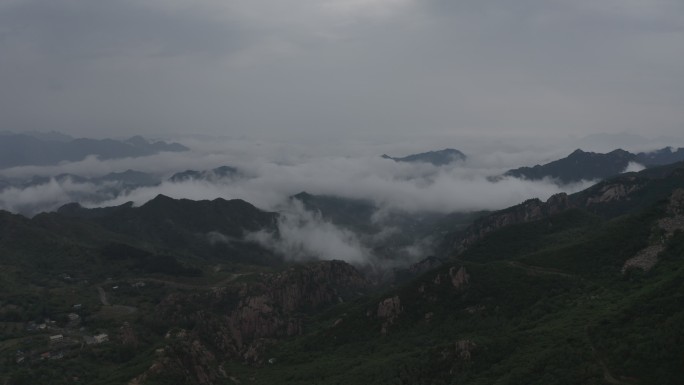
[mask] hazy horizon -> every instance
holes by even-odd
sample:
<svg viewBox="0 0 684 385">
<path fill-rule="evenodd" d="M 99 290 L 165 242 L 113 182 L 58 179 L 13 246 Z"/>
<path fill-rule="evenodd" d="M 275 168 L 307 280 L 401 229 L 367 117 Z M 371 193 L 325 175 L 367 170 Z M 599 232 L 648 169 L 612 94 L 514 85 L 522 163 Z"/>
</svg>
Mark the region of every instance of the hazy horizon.
<svg viewBox="0 0 684 385">
<path fill-rule="evenodd" d="M 332 139 L 382 137 L 391 141 L 420 135 L 551 136 L 583 136 L 601 132 L 664 136 L 680 135 L 684 118 L 684 51 L 676 49 L 684 40 L 684 4 L 673 0 L 638 2 L 607 0 L 596 1 L 450 2 L 439 0 L 366 0 L 282 1 L 264 0 L 134 1 L 98 2 L 79 0 L 7 0 L 0 2 L 0 110 L 3 120 L 0 131 L 55 130 L 78 136 L 170 136 L 186 133 L 300 140 L 313 136 Z"/>
</svg>

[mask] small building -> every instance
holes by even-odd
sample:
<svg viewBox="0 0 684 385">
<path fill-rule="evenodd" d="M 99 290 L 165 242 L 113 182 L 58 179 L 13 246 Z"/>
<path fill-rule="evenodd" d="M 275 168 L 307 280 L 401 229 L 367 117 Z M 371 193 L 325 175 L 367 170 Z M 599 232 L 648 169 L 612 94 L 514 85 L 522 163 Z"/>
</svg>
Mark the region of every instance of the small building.
<svg viewBox="0 0 684 385">
<path fill-rule="evenodd" d="M 49 337 L 50 343 L 55 343 L 63 341 L 64 338 L 62 334 L 58 334 Z"/>
<path fill-rule="evenodd" d="M 74 313 L 69 313 L 67 317 L 68 317 L 69 321 L 76 321 L 80 319 L 80 316 L 78 314 Z"/>
<path fill-rule="evenodd" d="M 73 307 L 74 310 L 80 310 L 82 308 L 82 304 L 78 303 L 80 304 L 74 304 Z"/>
</svg>

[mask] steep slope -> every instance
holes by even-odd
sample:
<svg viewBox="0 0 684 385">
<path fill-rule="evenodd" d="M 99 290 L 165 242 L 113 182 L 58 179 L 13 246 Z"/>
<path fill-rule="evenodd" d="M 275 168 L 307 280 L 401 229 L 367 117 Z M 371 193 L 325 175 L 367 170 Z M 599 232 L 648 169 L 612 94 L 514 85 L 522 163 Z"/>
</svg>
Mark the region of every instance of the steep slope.
<svg viewBox="0 0 684 385">
<path fill-rule="evenodd" d="M 491 214 L 476 220 L 473 224 L 463 231 L 457 231 L 446 237 L 447 246 L 442 246 L 442 250 L 451 250 L 458 253 L 466 249 L 472 244 L 492 232 L 510 225 L 524 223 L 544 219 L 569 209 L 582 209 L 606 217 L 618 216 L 645 209 L 659 201 L 667 198 L 675 188 L 684 188 L 684 162 L 653 168 L 636 173 L 628 173 L 608 179 L 580 192 L 570 195 L 562 193 L 553 196 L 545 202 L 535 199 L 531 199 L 520 204 Z"/>
<path fill-rule="evenodd" d="M 678 384 L 684 373 L 683 360 L 684 307 L 684 223 L 681 209 L 684 205 L 684 190 L 677 190 L 684 180 L 677 170 L 668 169 L 666 176 L 651 180 L 639 188 L 639 194 L 651 201 L 623 207 L 626 214 L 621 215 L 611 208 L 609 217 L 594 214 L 580 208 L 559 209 L 546 208 L 547 212 L 534 218 L 525 215 L 484 235 L 461 251 L 460 257 L 393 291 L 337 307 L 317 318 L 319 325 L 301 337 L 274 345 L 265 351 L 266 356 L 273 357 L 273 364 L 255 367 L 230 365 L 225 368 L 237 379 L 251 378 L 255 384 L 279 383 L 454 384 L 566 384 L 639 383 Z M 625 263 L 650 246 L 663 244 L 657 263 L 645 272 L 638 266 L 624 270 Z M 659 230 L 664 222 L 672 226 L 664 237 Z M 575 198 L 580 201 L 596 192 L 588 192 Z M 504 212 L 524 212 L 525 205 Z"/>
<path fill-rule="evenodd" d="M 368 281 L 353 267 L 338 261 L 223 271 L 218 260 L 197 254 L 185 261 L 204 261 L 202 279 L 118 268 L 137 258 L 147 259 L 166 244 L 191 255 L 191 234 L 218 228 L 225 234 L 267 225 L 273 214 L 260 212 L 243 201 L 178 201 L 161 196 L 142 207 L 125 206 L 90 210 L 75 205 L 30 219 L 0 212 L 0 251 L 15 250 L 14 257 L 32 259 L 36 253 L 46 253 L 44 260 L 70 258 L 81 261 L 86 272 L 67 277 L 51 265 L 27 264 L 44 276 L 16 284 L 30 270 L 8 258 L 2 259 L 0 302 L 0 355 L 6 364 L 0 367 L 0 378 L 9 384 L 82 382 L 96 385 L 184 383 L 191 384 L 329 384 L 352 383 L 375 384 L 679 384 L 683 376 L 684 294 L 684 164 L 621 175 L 578 194 L 557 196 L 545 203 L 534 199 L 477 221 L 464 233 L 475 235 L 465 244 L 453 244 L 450 254 L 458 257 L 382 294 L 370 291 Z M 110 342 L 87 346 L 87 333 L 109 333 Z M 652 264 L 630 263 L 657 247 Z M 77 311 L 86 332 L 70 324 L 70 313 Z M 51 344 L 48 337 L 60 333 L 65 341 Z M 46 331 L 37 330 L 39 322 L 46 324 Z"/>
</svg>

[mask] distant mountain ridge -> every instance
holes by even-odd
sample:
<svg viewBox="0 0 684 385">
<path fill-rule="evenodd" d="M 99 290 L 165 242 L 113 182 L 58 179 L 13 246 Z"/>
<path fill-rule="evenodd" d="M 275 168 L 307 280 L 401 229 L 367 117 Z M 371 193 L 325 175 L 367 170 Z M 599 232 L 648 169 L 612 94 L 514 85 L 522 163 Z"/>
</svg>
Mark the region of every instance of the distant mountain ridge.
<svg viewBox="0 0 684 385">
<path fill-rule="evenodd" d="M 607 153 L 584 152 L 579 148 L 566 157 L 543 165 L 537 165 L 530 167 L 521 167 L 507 171 L 504 175 L 529 180 L 538 180 L 549 178 L 557 180 L 564 184 L 588 180 L 602 180 L 625 172 L 631 163 L 636 163 L 645 167 L 654 167 L 684 161 L 684 148 L 674 149 L 668 147 L 650 152 L 641 152 L 636 154 L 620 149 Z"/>
<path fill-rule="evenodd" d="M 153 244 L 162 244 L 176 251 L 184 251 L 205 257 L 236 261 L 250 261 L 255 264 L 266 264 L 275 263 L 280 260 L 254 244 L 244 240 L 245 234 L 258 231 L 275 232 L 278 214 L 261 210 L 242 200 L 237 199 L 229 200 L 221 199 L 194 201 L 186 199 L 174 199 L 161 194 L 139 207 L 134 207 L 132 202 L 117 206 L 100 208 L 85 208 L 76 202 L 62 206 L 56 213 L 41 214 L 34 218 L 66 218 L 89 221 L 113 233 L 135 238 L 143 238 Z"/>
<path fill-rule="evenodd" d="M 58 133 L 36 134 L 19 134 L 3 131 L 0 135 L 0 168 L 5 168 L 28 165 L 53 165 L 63 161 L 77 161 L 85 159 L 88 155 L 95 155 L 103 159 L 114 159 L 130 157 L 138 157 L 152 155 L 162 152 L 181 152 L 190 149 L 178 143 L 169 143 L 162 141 L 152 142 L 138 135 L 123 141 L 111 139 L 92 139 L 82 138 L 74 139 Z"/>
<path fill-rule="evenodd" d="M 242 173 L 236 168 L 229 166 L 222 166 L 209 170 L 200 171 L 192 170 L 187 170 L 173 174 L 168 180 L 172 182 L 181 182 L 193 180 L 197 180 L 214 181 L 229 178 L 236 178 L 242 176 Z"/>
<path fill-rule="evenodd" d="M 467 158 L 465 154 L 458 150 L 450 148 L 437 151 L 432 151 L 410 155 L 403 157 L 392 157 L 386 154 L 382 154 L 382 158 L 393 160 L 396 162 L 409 162 L 413 163 L 416 162 L 429 163 L 438 166 L 448 165 L 449 164 L 460 161 L 465 161 Z"/>
</svg>

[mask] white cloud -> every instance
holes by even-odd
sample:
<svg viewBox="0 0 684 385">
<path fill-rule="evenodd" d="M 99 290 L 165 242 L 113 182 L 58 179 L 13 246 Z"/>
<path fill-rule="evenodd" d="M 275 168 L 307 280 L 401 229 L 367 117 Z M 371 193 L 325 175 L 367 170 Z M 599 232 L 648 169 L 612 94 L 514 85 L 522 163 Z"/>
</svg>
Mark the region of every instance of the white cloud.
<svg viewBox="0 0 684 385">
<path fill-rule="evenodd" d="M 336 226 L 330 222 L 323 219 L 319 213 L 306 211 L 300 201 L 292 201 L 287 208 L 281 211 L 278 223 L 278 235 L 263 232 L 251 233 L 246 238 L 255 241 L 282 254 L 287 258 L 293 260 L 320 259 L 336 259 L 358 264 L 364 264 L 374 259 L 370 250 L 364 246 L 356 234 L 348 230 Z"/>
<path fill-rule="evenodd" d="M 511 142 L 497 150 L 497 143 L 484 145 L 480 142 L 454 141 L 469 148 L 467 161 L 450 167 L 438 168 L 428 164 L 399 163 L 378 157 L 385 152 L 399 156 L 415 152 L 438 148 L 446 142 L 441 137 L 432 142 L 388 145 L 384 144 L 357 145 L 346 143 L 302 143 L 295 145 L 282 142 L 271 142 L 242 139 L 191 142 L 193 151 L 182 153 L 163 153 L 155 156 L 104 161 L 91 157 L 81 161 L 46 167 L 26 166 L 1 171 L 5 177 L 28 178 L 37 175 L 51 176 L 67 173 L 90 177 L 132 169 L 156 174 L 164 179 L 177 172 L 189 169 L 205 170 L 224 165 L 235 167 L 245 174 L 244 178 L 220 180 L 215 182 L 192 180 L 174 183 L 167 180 L 157 186 L 136 188 L 116 196 L 82 194 L 74 184 L 67 187 L 53 181 L 52 188 L 43 187 L 45 202 L 49 191 L 51 201 L 65 203 L 76 199 L 89 206 L 116 205 L 131 201 L 140 205 L 160 194 L 176 198 L 201 199 L 240 198 L 267 210 L 274 210 L 292 195 L 305 191 L 311 193 L 370 200 L 385 211 L 417 212 L 421 211 L 446 212 L 504 208 L 532 197 L 544 199 L 560 191 L 573 192 L 590 185 L 589 181 L 561 187 L 551 181 L 525 181 L 512 178 L 502 178 L 495 182 L 487 178 L 501 174 L 511 168 L 543 162 L 567 155 L 566 150 L 528 144 L 528 149 Z M 24 205 L 36 195 L 29 192 L 21 199 L 21 189 L 4 192 L 2 206 L 13 211 L 15 201 Z M 95 186 L 87 186 L 88 191 L 96 190 Z"/>
<path fill-rule="evenodd" d="M 636 162 L 629 162 L 623 173 L 630 172 L 636 172 L 644 170 L 646 167 Z"/>
</svg>

